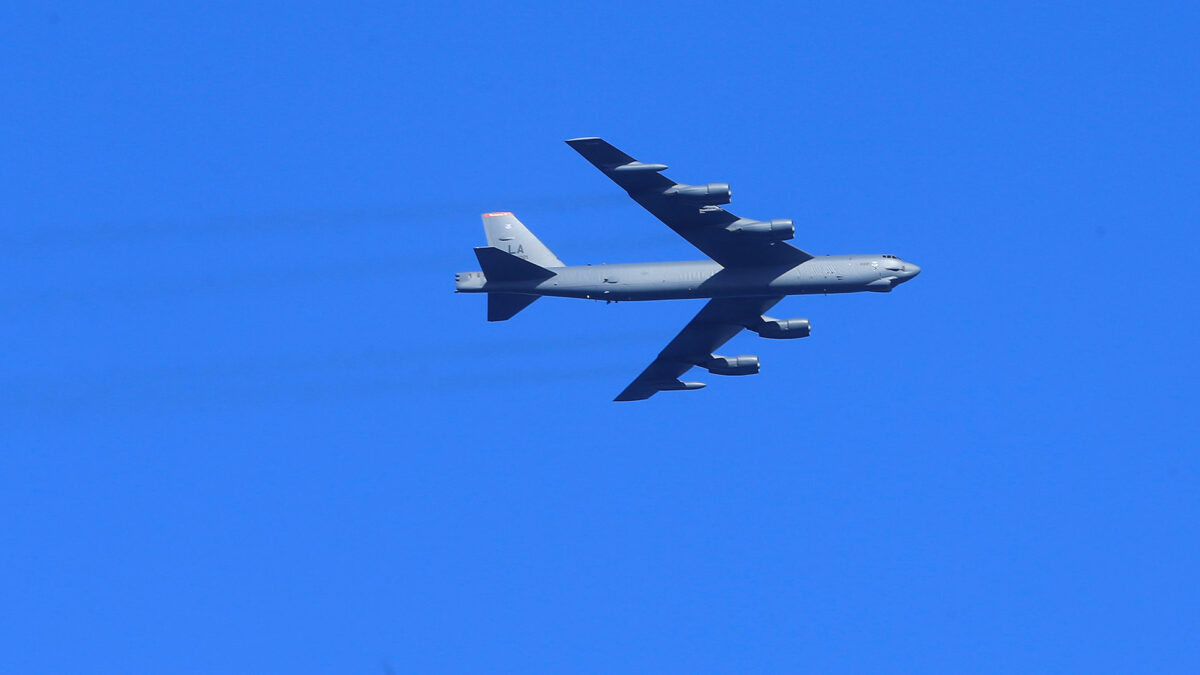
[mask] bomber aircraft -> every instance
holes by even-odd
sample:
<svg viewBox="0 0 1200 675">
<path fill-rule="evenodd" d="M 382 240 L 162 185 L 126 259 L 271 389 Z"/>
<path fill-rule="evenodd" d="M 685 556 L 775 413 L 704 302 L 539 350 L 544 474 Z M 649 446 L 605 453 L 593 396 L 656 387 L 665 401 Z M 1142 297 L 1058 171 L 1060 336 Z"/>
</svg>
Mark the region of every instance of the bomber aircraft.
<svg viewBox="0 0 1200 675">
<path fill-rule="evenodd" d="M 598 137 L 569 139 L 566 143 L 627 192 L 631 198 L 710 258 L 706 261 L 566 266 L 510 212 L 485 213 L 482 218 L 489 246 L 474 248 L 481 270 L 456 274 L 456 292 L 488 294 L 488 321 L 506 321 L 542 295 L 616 301 L 706 298 L 711 299 L 615 401 L 645 400 L 660 391 L 701 389 L 705 384 L 678 379 L 695 365 L 719 375 L 748 375 L 760 372 L 757 356 L 721 356 L 713 352 L 744 328 L 773 340 L 809 337 L 809 319 L 774 319 L 764 314 L 787 295 L 845 293 L 865 291 L 887 292 L 920 274 L 920 267 L 890 254 L 814 256 L 784 242 L 794 237 L 794 224 L 788 219 L 761 221 L 741 218 L 720 207 L 732 200 L 729 184 L 683 185 L 664 177 L 665 164 L 641 163 Z"/>
</svg>

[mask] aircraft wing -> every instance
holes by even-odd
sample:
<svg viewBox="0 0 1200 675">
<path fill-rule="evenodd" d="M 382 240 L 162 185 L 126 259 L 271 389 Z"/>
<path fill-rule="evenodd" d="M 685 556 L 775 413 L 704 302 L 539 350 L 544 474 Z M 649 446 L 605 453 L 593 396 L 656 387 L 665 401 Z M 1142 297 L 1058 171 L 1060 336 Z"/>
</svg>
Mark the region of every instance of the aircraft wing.
<svg viewBox="0 0 1200 675">
<path fill-rule="evenodd" d="M 654 361 L 614 400 L 626 401 L 647 399 L 659 391 L 690 388 L 678 380 L 686 371 L 708 359 L 714 351 L 747 326 L 759 321 L 762 314 L 783 299 L 779 297 L 748 297 L 711 299 L 700 311 L 660 353 Z"/>
<path fill-rule="evenodd" d="M 715 205 L 729 202 L 728 186 L 723 184 L 692 186 L 678 184 L 661 174 L 668 166 L 639 162 L 600 138 L 578 138 L 565 141 L 574 149 L 627 192 L 640 205 L 715 261 L 725 267 L 774 265 L 794 266 L 814 257 L 780 240 L 791 237 L 791 221 L 774 221 L 762 222 L 741 218 Z M 784 228 L 786 222 L 786 236 L 777 235 Z M 769 234 L 774 226 L 776 235 Z"/>
</svg>

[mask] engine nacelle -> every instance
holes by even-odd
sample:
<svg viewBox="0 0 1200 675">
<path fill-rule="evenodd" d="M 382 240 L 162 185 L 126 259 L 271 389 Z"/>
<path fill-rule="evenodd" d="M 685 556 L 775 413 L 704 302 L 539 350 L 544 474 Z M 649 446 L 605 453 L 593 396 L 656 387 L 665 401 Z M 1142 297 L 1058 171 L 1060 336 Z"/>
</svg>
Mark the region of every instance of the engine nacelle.
<svg viewBox="0 0 1200 675">
<path fill-rule="evenodd" d="M 755 356 L 747 356 L 727 357 L 714 355 L 702 364 L 711 374 L 724 375 L 743 375 L 758 374 L 760 367 L 759 359 Z"/>
<path fill-rule="evenodd" d="M 686 200 L 701 205 L 719 205 L 728 204 L 731 200 L 731 194 L 730 185 L 723 183 L 712 183 L 705 185 L 678 185 L 666 190 L 663 194 L 669 197 Z"/>
<path fill-rule="evenodd" d="M 744 237 L 749 237 L 774 241 L 788 240 L 794 237 L 795 229 L 792 219 L 775 219 L 768 221 L 757 221 L 745 219 L 740 219 L 728 227 L 729 231 Z"/>
<path fill-rule="evenodd" d="M 810 335 L 811 327 L 809 320 L 803 319 L 776 320 L 768 317 L 763 317 L 763 323 L 752 329 L 762 337 L 773 339 L 790 339 L 806 337 Z"/>
</svg>

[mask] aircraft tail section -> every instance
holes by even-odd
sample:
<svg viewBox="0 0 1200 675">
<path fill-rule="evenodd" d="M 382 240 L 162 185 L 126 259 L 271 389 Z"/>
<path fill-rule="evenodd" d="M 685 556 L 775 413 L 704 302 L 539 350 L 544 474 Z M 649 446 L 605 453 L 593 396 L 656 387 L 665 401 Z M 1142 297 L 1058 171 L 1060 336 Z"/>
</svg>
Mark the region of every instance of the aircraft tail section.
<svg viewBox="0 0 1200 675">
<path fill-rule="evenodd" d="M 539 296 L 510 293 L 494 293 L 488 293 L 487 321 L 492 322 L 507 320 L 537 300 Z"/>
<path fill-rule="evenodd" d="M 510 212 L 483 213 L 482 219 L 489 246 L 474 249 L 485 279 L 481 287 L 477 284 L 474 288 L 487 291 L 490 284 L 511 284 L 500 288 L 535 286 L 537 282 L 555 276 L 554 268 L 565 267 L 564 263 L 558 258 Z M 488 291 L 487 321 L 504 321 L 515 315 L 535 301 L 541 296 L 513 292 L 497 291 Z"/>
<path fill-rule="evenodd" d="M 531 282 L 533 286 L 540 281 L 555 276 L 555 272 L 494 247 L 488 246 L 474 249 L 486 280 L 484 290 L 490 283 L 523 282 Z M 502 321 L 510 318 L 536 300 L 540 296 L 512 292 L 490 291 L 488 295 L 488 306 L 487 317 L 488 321 Z"/>
<path fill-rule="evenodd" d="M 482 219 L 489 246 L 493 247 L 542 267 L 565 267 L 564 263 L 560 260 L 510 212 L 483 213 Z"/>
</svg>

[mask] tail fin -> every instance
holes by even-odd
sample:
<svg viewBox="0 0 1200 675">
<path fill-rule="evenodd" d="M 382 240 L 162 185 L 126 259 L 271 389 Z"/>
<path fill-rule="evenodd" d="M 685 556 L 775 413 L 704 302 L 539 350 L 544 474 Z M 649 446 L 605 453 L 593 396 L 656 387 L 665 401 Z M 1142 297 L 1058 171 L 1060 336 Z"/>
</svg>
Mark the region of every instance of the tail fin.
<svg viewBox="0 0 1200 675">
<path fill-rule="evenodd" d="M 559 259 L 510 212 L 483 213 L 482 219 L 489 246 L 494 247 L 542 267 L 565 267 L 564 263 Z"/>
<path fill-rule="evenodd" d="M 538 299 L 541 296 L 510 293 L 488 293 L 487 321 L 491 322 L 507 320 Z"/>
</svg>

